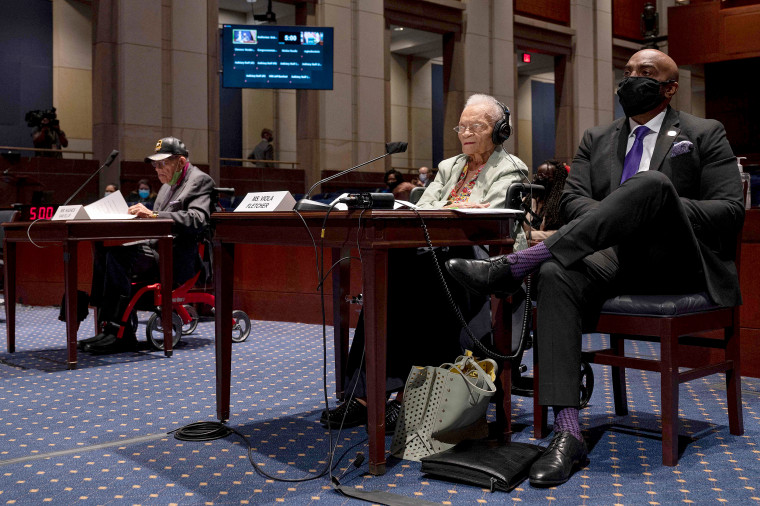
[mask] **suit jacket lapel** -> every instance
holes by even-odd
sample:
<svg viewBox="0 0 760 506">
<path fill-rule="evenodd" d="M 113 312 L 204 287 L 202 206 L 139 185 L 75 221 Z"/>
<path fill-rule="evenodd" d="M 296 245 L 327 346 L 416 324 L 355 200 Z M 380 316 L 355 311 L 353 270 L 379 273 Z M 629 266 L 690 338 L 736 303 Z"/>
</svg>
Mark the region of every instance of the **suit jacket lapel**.
<svg viewBox="0 0 760 506">
<path fill-rule="evenodd" d="M 661 171 L 663 162 L 666 156 L 670 150 L 680 131 L 679 125 L 680 123 L 678 113 L 669 107 L 661 126 L 649 166 L 649 170 L 656 170 Z M 675 132 L 675 134 L 669 134 L 669 132 Z"/>
<path fill-rule="evenodd" d="M 622 176 L 624 159 L 626 152 L 628 136 L 630 132 L 629 123 L 625 117 L 622 121 L 619 121 L 614 132 L 610 140 L 611 144 L 609 152 L 610 154 L 610 188 L 615 189 L 619 187 Z"/>
</svg>

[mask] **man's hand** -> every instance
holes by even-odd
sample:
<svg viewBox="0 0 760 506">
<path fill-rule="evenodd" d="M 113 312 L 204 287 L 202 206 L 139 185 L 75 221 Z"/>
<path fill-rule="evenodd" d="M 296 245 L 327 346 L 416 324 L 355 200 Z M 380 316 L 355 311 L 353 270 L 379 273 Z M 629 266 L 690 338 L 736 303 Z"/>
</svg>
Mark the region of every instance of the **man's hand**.
<svg viewBox="0 0 760 506">
<path fill-rule="evenodd" d="M 128 213 L 136 216 L 139 218 L 147 218 L 152 216 L 153 212 L 141 203 L 139 203 L 132 206 L 128 208 Z"/>
</svg>

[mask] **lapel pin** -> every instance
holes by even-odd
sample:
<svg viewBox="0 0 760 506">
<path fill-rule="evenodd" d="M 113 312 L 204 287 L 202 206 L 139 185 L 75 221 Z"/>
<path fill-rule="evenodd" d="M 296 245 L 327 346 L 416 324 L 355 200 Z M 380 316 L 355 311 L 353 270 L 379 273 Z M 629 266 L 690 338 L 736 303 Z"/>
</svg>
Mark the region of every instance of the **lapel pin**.
<svg viewBox="0 0 760 506">
<path fill-rule="evenodd" d="M 678 134 L 677 133 L 675 130 L 671 130 L 667 132 L 668 137 L 669 136 L 674 137 Z"/>
</svg>

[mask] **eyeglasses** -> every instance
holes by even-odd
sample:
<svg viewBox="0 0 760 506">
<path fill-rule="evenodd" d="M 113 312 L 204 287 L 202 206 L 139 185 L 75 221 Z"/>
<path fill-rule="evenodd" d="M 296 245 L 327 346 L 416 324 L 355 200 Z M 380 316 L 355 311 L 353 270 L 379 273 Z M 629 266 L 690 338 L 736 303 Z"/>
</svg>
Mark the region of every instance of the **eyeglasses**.
<svg viewBox="0 0 760 506">
<path fill-rule="evenodd" d="M 152 161 L 151 163 L 152 167 L 156 168 L 161 167 L 165 167 L 168 161 L 176 159 L 174 158 L 176 157 L 172 156 L 165 159 L 157 161 Z"/>
<path fill-rule="evenodd" d="M 483 123 L 475 123 L 468 125 L 459 125 L 453 128 L 456 133 L 463 133 L 468 130 L 473 133 L 479 133 L 485 131 L 488 127 L 488 125 Z"/>
</svg>

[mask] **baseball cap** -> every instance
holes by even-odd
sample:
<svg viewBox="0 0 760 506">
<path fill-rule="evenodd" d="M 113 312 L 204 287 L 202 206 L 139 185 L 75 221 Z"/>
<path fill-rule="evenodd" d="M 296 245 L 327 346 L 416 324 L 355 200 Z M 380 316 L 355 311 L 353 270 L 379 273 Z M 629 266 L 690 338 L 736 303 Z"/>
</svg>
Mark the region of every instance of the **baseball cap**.
<svg viewBox="0 0 760 506">
<path fill-rule="evenodd" d="M 189 153 L 182 141 L 174 137 L 165 137 L 157 141 L 154 154 L 146 157 L 144 161 L 148 163 L 152 161 L 159 161 L 174 155 L 179 155 L 187 157 Z"/>
</svg>

